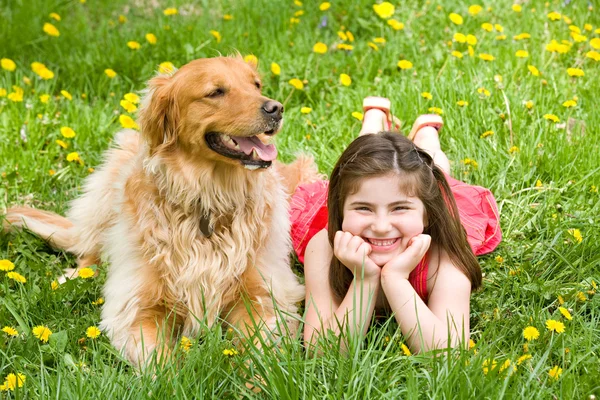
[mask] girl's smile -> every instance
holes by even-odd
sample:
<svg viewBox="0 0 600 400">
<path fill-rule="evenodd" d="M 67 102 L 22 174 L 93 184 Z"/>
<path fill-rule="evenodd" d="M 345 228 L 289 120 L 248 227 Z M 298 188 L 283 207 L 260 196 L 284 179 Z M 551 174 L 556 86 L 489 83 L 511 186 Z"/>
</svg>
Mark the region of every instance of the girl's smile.
<svg viewBox="0 0 600 400">
<path fill-rule="evenodd" d="M 401 188 L 401 176 L 395 173 L 365 178 L 360 182 L 358 190 L 354 193 L 348 195 L 344 204 L 342 230 L 360 237 L 371 246 L 372 251 L 369 256 L 378 266 L 383 266 L 395 256 L 402 253 L 408 246 L 410 239 L 424 231 L 426 219 L 424 205 L 419 198 L 407 195 Z"/>
</svg>

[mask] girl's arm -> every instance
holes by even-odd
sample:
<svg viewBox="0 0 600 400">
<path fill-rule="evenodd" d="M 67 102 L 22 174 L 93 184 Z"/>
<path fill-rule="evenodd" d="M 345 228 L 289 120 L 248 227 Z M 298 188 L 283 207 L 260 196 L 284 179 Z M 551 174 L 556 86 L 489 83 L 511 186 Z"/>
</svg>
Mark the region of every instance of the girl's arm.
<svg viewBox="0 0 600 400">
<path fill-rule="evenodd" d="M 346 295 L 340 304 L 336 301 L 329 283 L 329 272 L 331 257 L 333 257 L 333 251 L 329 243 L 326 230 L 322 230 L 312 238 L 306 248 L 304 269 L 306 290 L 306 306 L 304 332 L 304 342 L 315 344 L 319 335 L 327 334 L 328 330 L 339 336 L 341 328 L 345 334 L 352 335 L 358 333 L 364 335 L 368 328 L 374 309 L 380 286 L 380 278 L 379 273 L 373 276 L 357 273 Z"/>
<path fill-rule="evenodd" d="M 433 289 L 429 297 L 427 305 L 423 302 L 409 282 L 406 275 L 396 270 L 382 270 L 382 287 L 409 346 L 415 352 L 425 351 L 461 345 L 466 346 L 470 336 L 469 318 L 471 285 L 469 279 L 453 265 L 446 252 L 442 251 Z"/>
</svg>

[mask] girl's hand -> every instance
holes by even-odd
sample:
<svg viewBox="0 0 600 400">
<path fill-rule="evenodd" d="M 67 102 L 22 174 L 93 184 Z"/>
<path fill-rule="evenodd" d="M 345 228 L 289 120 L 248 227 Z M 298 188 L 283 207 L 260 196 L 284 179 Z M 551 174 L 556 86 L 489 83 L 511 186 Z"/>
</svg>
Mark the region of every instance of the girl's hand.
<svg viewBox="0 0 600 400">
<path fill-rule="evenodd" d="M 337 259 L 353 273 L 356 279 L 362 279 L 379 278 L 382 269 L 374 263 L 369 257 L 372 250 L 370 245 L 359 236 L 355 236 L 348 232 L 339 231 L 335 233 L 334 242 L 334 254 Z"/>
<path fill-rule="evenodd" d="M 400 254 L 392 259 L 382 267 L 382 276 L 384 275 L 388 277 L 392 276 L 401 278 L 408 279 L 409 275 L 415 268 L 425 255 L 431 244 L 431 236 L 424 234 L 420 234 L 410 239 L 410 240 L 406 249 Z"/>
</svg>

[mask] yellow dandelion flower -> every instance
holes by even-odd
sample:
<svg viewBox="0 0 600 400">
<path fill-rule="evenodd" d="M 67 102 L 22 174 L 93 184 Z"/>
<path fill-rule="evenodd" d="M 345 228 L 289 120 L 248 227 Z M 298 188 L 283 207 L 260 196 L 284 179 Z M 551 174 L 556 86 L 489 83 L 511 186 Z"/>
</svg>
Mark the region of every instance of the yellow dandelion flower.
<svg viewBox="0 0 600 400">
<path fill-rule="evenodd" d="M 20 283 L 26 283 L 26 278 L 22 275 L 17 272 L 11 271 L 6 274 L 6 277 Z"/>
<path fill-rule="evenodd" d="M 302 90 L 304 89 L 304 85 L 302 81 L 300 79 L 294 78 L 287 82 L 291 85 L 296 89 L 298 90 Z"/>
<path fill-rule="evenodd" d="M 178 14 L 178 12 L 177 8 L 168 8 L 164 10 L 163 13 L 166 16 L 170 16 Z"/>
<path fill-rule="evenodd" d="M 183 336 L 180 342 L 180 349 L 184 351 L 184 352 L 188 352 L 191 348 L 193 343 L 192 342 L 188 337 L 184 336 Z"/>
<path fill-rule="evenodd" d="M 67 149 L 68 148 L 68 144 L 65 142 L 59 139 L 58 139 L 54 142 L 64 149 Z"/>
<path fill-rule="evenodd" d="M 494 24 L 494 29 L 498 32 L 502 33 L 504 30 L 503 26 L 499 24 Z"/>
<path fill-rule="evenodd" d="M 517 363 L 517 365 L 520 365 L 527 360 L 531 359 L 532 357 L 532 355 L 530 354 L 526 354 L 518 358 Z"/>
<path fill-rule="evenodd" d="M 461 52 L 457 51 L 452 51 L 451 55 L 457 58 L 463 58 L 463 54 Z"/>
<path fill-rule="evenodd" d="M 51 283 L 51 289 L 54 291 L 58 289 L 59 288 L 59 284 L 58 281 L 54 280 Z"/>
<path fill-rule="evenodd" d="M 249 64 L 254 66 L 254 67 L 258 66 L 258 59 L 255 55 L 249 54 L 244 57 L 244 61 Z"/>
<path fill-rule="evenodd" d="M 564 102 L 563 101 L 562 105 L 567 108 L 575 107 L 577 104 L 577 102 L 573 100 L 568 100 Z"/>
<path fill-rule="evenodd" d="M 495 39 L 499 41 L 506 40 L 507 36 L 505 35 L 499 35 L 498 37 L 497 35 Z"/>
<path fill-rule="evenodd" d="M 137 50 L 141 48 L 141 44 L 139 42 L 135 41 L 128 41 L 127 44 L 128 47 L 133 50 Z"/>
<path fill-rule="evenodd" d="M 346 87 L 351 85 L 352 81 L 351 77 L 348 74 L 342 73 L 339 78 L 341 84 Z"/>
<path fill-rule="evenodd" d="M 468 44 L 473 46 L 477 44 L 477 40 L 476 36 L 472 35 L 473 34 L 469 34 L 466 36 L 466 40 L 467 44 Z"/>
<path fill-rule="evenodd" d="M 594 38 L 590 40 L 590 46 L 595 49 L 600 49 L 600 38 Z"/>
<path fill-rule="evenodd" d="M 453 35 L 453 39 L 455 42 L 462 43 L 466 43 L 466 39 L 467 40 L 465 35 L 457 32 Z"/>
<path fill-rule="evenodd" d="M 411 356 L 411 352 L 409 348 L 403 343 L 401 345 L 401 349 L 404 355 L 407 356 Z"/>
<path fill-rule="evenodd" d="M 490 23 L 483 23 L 481 26 L 482 29 L 488 32 L 492 32 L 493 30 L 493 25 Z"/>
<path fill-rule="evenodd" d="M 320 11 L 324 11 L 328 10 L 331 6 L 331 3 L 329 2 L 322 2 L 319 7 Z"/>
<path fill-rule="evenodd" d="M 483 60 L 486 61 L 491 61 L 495 60 L 495 57 L 493 55 L 485 53 L 480 53 L 478 57 Z"/>
<path fill-rule="evenodd" d="M 61 90 L 61 95 L 70 101 L 72 100 L 72 96 L 69 92 L 65 90 Z"/>
<path fill-rule="evenodd" d="M 451 21 L 452 22 L 457 25 L 462 25 L 464 21 L 462 16 L 456 13 L 450 13 L 449 16 L 448 16 Z"/>
<path fill-rule="evenodd" d="M 23 100 L 23 96 L 24 92 L 22 88 L 13 85 L 12 87 L 14 91 L 8 94 L 8 99 L 14 102 L 22 102 Z"/>
<path fill-rule="evenodd" d="M 52 334 L 52 332 L 48 327 L 40 325 L 33 328 L 32 331 L 33 335 L 41 341 L 45 343 L 47 343 L 49 339 L 49 338 Z"/>
<path fill-rule="evenodd" d="M 83 279 L 88 279 L 93 277 L 95 273 L 93 269 L 88 267 L 79 269 L 78 276 L 79 277 Z"/>
<path fill-rule="evenodd" d="M 220 43 L 222 39 L 221 33 L 215 30 L 210 30 L 209 32 L 215 39 L 217 43 Z"/>
<path fill-rule="evenodd" d="M 478 14 L 483 10 L 482 6 L 478 5 L 472 5 L 468 8 L 468 12 L 471 16 L 475 16 Z"/>
<path fill-rule="evenodd" d="M 570 35 L 576 43 L 579 43 L 586 42 L 588 38 L 586 36 L 575 32 L 571 32 Z"/>
<path fill-rule="evenodd" d="M 339 38 L 343 41 L 347 41 L 348 39 L 347 35 L 346 34 L 344 31 L 338 31 L 337 34 Z"/>
<path fill-rule="evenodd" d="M 579 229 L 569 229 L 568 231 L 570 235 L 574 238 L 576 242 L 580 243 L 584 240 L 583 239 L 582 235 Z"/>
<path fill-rule="evenodd" d="M 134 93 L 128 93 L 124 95 L 124 99 L 134 104 L 138 104 L 140 101 L 140 100 L 139 96 Z"/>
<path fill-rule="evenodd" d="M 552 114 L 546 114 L 542 117 L 545 119 L 551 121 L 555 123 L 560 122 L 560 120 L 556 115 Z"/>
<path fill-rule="evenodd" d="M 483 372 L 486 376 L 488 373 L 488 372 L 493 370 L 496 368 L 497 364 L 496 360 L 487 359 L 483 361 L 482 368 Z"/>
<path fill-rule="evenodd" d="M 24 384 L 26 379 L 26 377 L 24 374 L 18 373 L 19 374 L 9 373 L 5 379 L 4 386 L 5 386 L 7 390 L 14 391 L 17 387 L 21 388 Z"/>
<path fill-rule="evenodd" d="M 121 100 L 120 103 L 121 107 L 123 107 L 128 113 L 132 113 L 136 111 L 137 109 L 137 107 L 132 103 L 127 100 Z"/>
<path fill-rule="evenodd" d="M 572 77 L 581 77 L 585 75 L 584 71 L 582 69 L 576 68 L 568 68 L 567 71 L 568 75 Z"/>
<path fill-rule="evenodd" d="M 561 314 L 568 320 L 572 320 L 572 316 L 570 312 L 565 308 L 563 307 L 559 307 L 558 309 Z"/>
<path fill-rule="evenodd" d="M 469 339 L 468 348 L 469 350 L 473 350 L 471 349 L 475 348 L 476 344 L 473 339 Z"/>
<path fill-rule="evenodd" d="M 562 17 L 560 13 L 554 11 L 547 14 L 547 18 L 553 21 L 556 21 L 561 19 Z"/>
<path fill-rule="evenodd" d="M 589 58 L 595 61 L 600 61 L 600 53 L 592 50 L 586 53 L 586 58 Z"/>
<path fill-rule="evenodd" d="M 540 74 L 539 70 L 534 66 L 532 65 L 528 65 L 528 67 L 527 67 L 530 73 L 534 76 L 539 76 Z"/>
<path fill-rule="evenodd" d="M 515 12 L 520 13 L 522 10 L 522 6 L 518 4 L 513 4 L 512 6 L 512 10 Z"/>
<path fill-rule="evenodd" d="M 527 326 L 523 331 L 523 337 L 528 341 L 530 341 L 538 339 L 540 334 L 538 329 L 532 326 Z"/>
<path fill-rule="evenodd" d="M 308 107 L 302 107 L 300 110 L 301 113 L 303 114 L 307 114 L 311 112 L 312 110 L 312 108 Z"/>
<path fill-rule="evenodd" d="M 378 16 L 383 19 L 389 19 L 394 14 L 395 10 L 395 6 L 392 4 L 388 2 L 381 2 L 383 3 L 373 5 L 373 9 Z"/>
<path fill-rule="evenodd" d="M 443 115 L 443 110 L 441 108 L 437 107 L 432 107 L 428 108 L 428 110 L 429 112 L 434 113 L 439 115 Z"/>
<path fill-rule="evenodd" d="M 518 152 L 519 152 L 519 148 L 517 146 L 513 146 L 509 149 L 509 153 L 512 154 Z"/>
<path fill-rule="evenodd" d="M 529 54 L 526 50 L 518 50 L 515 54 L 516 57 L 521 58 L 526 58 L 530 55 Z"/>
<path fill-rule="evenodd" d="M 155 45 L 157 42 L 157 37 L 152 33 L 147 33 L 145 36 L 146 41 L 150 44 L 153 45 Z"/>
<path fill-rule="evenodd" d="M 104 303 L 104 299 L 101 297 L 91 303 L 93 305 L 100 305 Z"/>
<path fill-rule="evenodd" d="M 358 112 L 354 111 L 356 112 L 352 112 L 351 116 L 360 121 L 362 121 L 364 116 L 363 113 Z"/>
<path fill-rule="evenodd" d="M 403 30 L 404 28 L 404 23 L 401 22 L 394 19 L 389 19 L 387 22 L 387 24 L 391 26 L 394 30 Z"/>
<path fill-rule="evenodd" d="M 373 39 L 374 42 L 380 44 L 384 44 L 386 43 L 386 39 L 382 37 L 377 37 Z"/>
<path fill-rule="evenodd" d="M 72 152 L 68 154 L 66 158 L 68 162 L 79 161 L 80 159 L 79 154 L 76 152 Z"/>
<path fill-rule="evenodd" d="M 320 54 L 323 54 L 327 52 L 327 45 L 321 42 L 317 42 L 313 47 L 313 52 Z"/>
<path fill-rule="evenodd" d="M 10 59 L 6 58 L 2 58 L 0 61 L 0 65 L 2 68 L 3 69 L 11 72 L 15 70 L 16 69 L 16 65 L 14 61 Z"/>
<path fill-rule="evenodd" d="M 175 71 L 175 67 L 173 63 L 169 61 L 165 61 L 165 62 L 160 63 L 158 68 L 158 72 L 162 74 L 169 74 Z"/>
<path fill-rule="evenodd" d="M 60 33 L 58 29 L 53 24 L 49 23 L 45 23 L 43 26 L 43 31 L 50 36 L 56 37 L 60 36 Z"/>
<path fill-rule="evenodd" d="M 538 179 L 536 182 L 535 186 L 536 188 L 540 188 L 544 186 L 543 185 L 542 181 Z"/>
<path fill-rule="evenodd" d="M 229 14 L 225 14 L 224 16 L 223 14 L 223 19 L 226 21 L 230 21 L 234 19 L 233 15 Z"/>
<path fill-rule="evenodd" d="M 525 107 L 530 110 L 533 108 L 534 104 L 534 102 L 530 100 L 524 102 Z"/>
<path fill-rule="evenodd" d="M 15 267 L 13 263 L 9 260 L 5 259 L 1 259 L 3 260 L 0 260 L 0 271 L 12 271 Z"/>
<path fill-rule="evenodd" d="M 238 354 L 238 351 L 236 349 L 232 348 L 231 349 L 227 349 L 223 350 L 222 354 L 230 357 L 234 356 Z"/>
<path fill-rule="evenodd" d="M 513 39 L 518 41 L 531 38 L 531 35 L 528 33 L 521 33 L 521 34 L 513 36 Z"/>
<path fill-rule="evenodd" d="M 111 79 L 117 76 L 117 73 L 112 69 L 105 69 L 104 72 L 107 76 Z"/>
<path fill-rule="evenodd" d="M 7 90 L 3 88 L 0 88 L 0 97 L 6 97 L 7 95 Z"/>
<path fill-rule="evenodd" d="M 18 332 L 15 328 L 8 326 L 6 326 L 2 328 L 3 329 L 1 330 L 9 336 L 14 337 L 18 336 Z"/>
<path fill-rule="evenodd" d="M 482 95 L 486 97 L 489 97 L 491 95 L 490 91 L 485 88 L 481 87 L 477 89 L 477 92 Z"/>
<path fill-rule="evenodd" d="M 34 71 L 41 79 L 48 80 L 53 78 L 54 77 L 54 73 L 52 71 L 45 67 L 44 67 Z"/>
<path fill-rule="evenodd" d="M 564 332 L 565 331 L 565 327 L 563 323 L 562 322 L 551 319 L 550 319 L 546 321 L 546 328 L 550 331 L 555 332 L 559 334 Z"/>
<path fill-rule="evenodd" d="M 368 42 L 368 46 L 374 50 L 377 51 L 379 51 L 379 47 L 374 43 L 372 42 Z"/>
<path fill-rule="evenodd" d="M 463 100 L 458 100 L 456 104 L 460 107 L 463 107 L 468 106 L 469 103 L 467 101 Z"/>
<path fill-rule="evenodd" d="M 281 72 L 281 68 L 278 63 L 273 62 L 272 64 L 271 62 L 271 68 L 270 66 L 271 71 L 274 75 L 279 76 Z"/>
<path fill-rule="evenodd" d="M 498 372 L 500 373 L 502 372 L 511 366 L 511 362 L 512 363 L 510 359 L 506 359 L 502 365 L 500 367 Z M 513 371 L 517 370 L 516 369 L 515 365 L 514 367 L 513 365 Z"/>
<path fill-rule="evenodd" d="M 62 127 L 60 128 L 60 132 L 64 138 L 72 138 L 76 136 L 76 134 L 74 130 L 72 128 L 68 127 Z"/>
<path fill-rule="evenodd" d="M 118 19 L 119 23 L 123 24 L 127 22 L 127 20 L 126 16 L 122 15 L 119 15 Z"/>
<path fill-rule="evenodd" d="M 559 366 L 555 366 L 548 371 L 548 375 L 552 378 L 558 380 L 560 376 L 562 373 L 562 368 L 558 367 Z"/>
<path fill-rule="evenodd" d="M 424 99 L 431 100 L 433 98 L 432 94 L 428 92 L 422 92 L 421 95 L 421 97 L 426 98 Z"/>
<path fill-rule="evenodd" d="M 407 60 L 400 60 L 397 64 L 397 65 L 400 69 L 405 70 L 413 68 L 413 63 Z"/>
<path fill-rule="evenodd" d="M 91 326 L 86 329 L 86 336 L 91 339 L 95 339 L 99 337 L 101 334 L 101 333 L 100 329 L 95 326 Z"/>
<path fill-rule="evenodd" d="M 337 49 L 349 51 L 353 50 L 354 46 L 348 44 L 342 43 L 341 43 L 337 45 Z"/>
<path fill-rule="evenodd" d="M 60 15 L 54 12 L 53 12 L 49 14 L 49 17 L 57 21 L 61 21 L 61 19 Z"/>
</svg>

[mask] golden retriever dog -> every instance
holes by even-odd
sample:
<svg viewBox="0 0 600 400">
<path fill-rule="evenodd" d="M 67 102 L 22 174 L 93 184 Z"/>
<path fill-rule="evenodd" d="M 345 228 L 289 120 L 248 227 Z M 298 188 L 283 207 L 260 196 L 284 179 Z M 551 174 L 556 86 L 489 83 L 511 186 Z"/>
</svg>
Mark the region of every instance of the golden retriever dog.
<svg viewBox="0 0 600 400">
<path fill-rule="evenodd" d="M 66 218 L 52 213 L 25 207 L 8 209 L 5 228 L 25 228 L 36 233 L 54 246 L 79 256 L 78 268 L 99 264 L 101 255 L 108 263 L 107 278 L 103 290 L 105 301 L 101 316 L 101 328 L 114 344 L 134 365 L 144 365 L 152 351 L 167 357 L 176 340 L 172 333 L 193 336 L 199 334 L 203 319 L 210 325 L 220 320 L 238 328 L 246 335 L 253 335 L 258 325 L 265 336 L 281 322 L 293 333 L 297 327 L 297 303 L 304 298 L 304 289 L 290 267 L 291 242 L 288 209 L 289 195 L 299 183 L 318 178 L 311 159 L 300 158 L 290 165 L 274 164 L 278 151 L 270 141 L 282 126 L 283 105 L 261 95 L 261 82 L 255 68 L 237 56 L 195 60 L 168 75 L 159 75 L 150 80 L 139 114 L 140 131 L 122 130 L 115 137 L 114 146 L 105 153 L 103 164 L 85 182 L 82 195 L 72 202 Z"/>
</svg>

